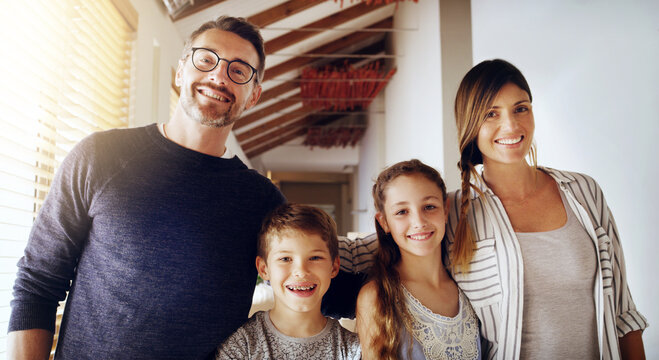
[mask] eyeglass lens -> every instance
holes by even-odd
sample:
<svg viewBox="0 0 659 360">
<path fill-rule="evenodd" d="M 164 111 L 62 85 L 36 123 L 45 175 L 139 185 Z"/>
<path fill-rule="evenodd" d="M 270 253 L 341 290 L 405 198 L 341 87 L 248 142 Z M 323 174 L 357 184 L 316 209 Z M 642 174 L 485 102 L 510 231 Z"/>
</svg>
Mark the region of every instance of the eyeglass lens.
<svg viewBox="0 0 659 360">
<path fill-rule="evenodd" d="M 239 84 L 247 83 L 253 77 L 253 69 L 247 64 L 238 60 L 231 61 L 228 61 L 228 75 L 231 80 Z M 196 49 L 193 53 L 193 65 L 201 71 L 211 71 L 217 66 L 220 59 L 214 52 L 204 49 Z"/>
</svg>

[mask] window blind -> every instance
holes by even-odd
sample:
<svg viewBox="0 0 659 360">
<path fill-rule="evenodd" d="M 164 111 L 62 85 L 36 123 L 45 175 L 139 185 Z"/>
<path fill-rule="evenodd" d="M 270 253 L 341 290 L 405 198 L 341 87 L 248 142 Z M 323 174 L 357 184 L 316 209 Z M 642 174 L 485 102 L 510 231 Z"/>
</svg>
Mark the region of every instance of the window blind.
<svg viewBox="0 0 659 360">
<path fill-rule="evenodd" d="M 17 260 L 22 256 L 32 223 L 44 200 L 59 164 L 75 144 L 92 132 L 128 126 L 128 117 L 131 52 L 137 17 L 128 0 L 22 0 L 24 1 L 0 1 L 0 30 L 3 52 L 0 61 L 0 247 L 0 358 L 5 358 L 7 329 Z"/>
</svg>

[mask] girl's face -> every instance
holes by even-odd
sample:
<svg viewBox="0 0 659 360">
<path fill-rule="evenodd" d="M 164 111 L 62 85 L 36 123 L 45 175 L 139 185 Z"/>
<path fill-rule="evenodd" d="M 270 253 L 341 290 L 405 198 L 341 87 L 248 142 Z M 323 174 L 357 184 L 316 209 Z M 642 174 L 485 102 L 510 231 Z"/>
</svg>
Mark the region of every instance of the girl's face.
<svg viewBox="0 0 659 360">
<path fill-rule="evenodd" d="M 399 248 L 403 258 L 411 255 L 420 257 L 429 256 L 441 256 L 441 242 L 444 236 L 447 217 L 447 204 L 444 199 L 441 189 L 433 182 L 420 174 L 400 175 L 388 184 L 385 191 L 384 211 L 376 213 L 376 219 L 385 231 L 391 234 Z"/>
<path fill-rule="evenodd" d="M 477 144 L 483 156 L 483 162 L 485 166 L 495 163 L 512 164 L 522 162 L 530 150 L 534 132 L 534 120 L 529 95 L 515 84 L 509 83 L 501 88 L 487 114 L 486 119 L 479 129 Z"/>
</svg>

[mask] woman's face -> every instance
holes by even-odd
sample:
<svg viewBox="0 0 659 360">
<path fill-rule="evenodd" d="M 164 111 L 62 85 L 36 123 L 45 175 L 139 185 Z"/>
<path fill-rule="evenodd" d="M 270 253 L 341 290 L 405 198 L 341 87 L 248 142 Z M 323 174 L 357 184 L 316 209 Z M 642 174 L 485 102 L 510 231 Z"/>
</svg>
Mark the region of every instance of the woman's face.
<svg viewBox="0 0 659 360">
<path fill-rule="evenodd" d="M 479 130 L 477 141 L 478 148 L 482 154 L 484 165 L 497 163 L 506 164 L 515 164 L 523 161 L 530 150 L 534 132 L 534 121 L 530 99 L 528 93 L 512 83 L 508 83 L 500 89 L 491 107 L 487 112 L 486 118 Z"/>
</svg>

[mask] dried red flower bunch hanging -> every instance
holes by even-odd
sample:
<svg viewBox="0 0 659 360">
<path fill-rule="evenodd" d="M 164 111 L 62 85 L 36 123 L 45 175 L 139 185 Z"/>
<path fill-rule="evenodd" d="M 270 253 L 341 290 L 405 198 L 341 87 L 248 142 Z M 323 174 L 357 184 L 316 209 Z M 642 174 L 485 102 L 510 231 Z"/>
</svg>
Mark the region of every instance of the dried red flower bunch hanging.
<svg viewBox="0 0 659 360">
<path fill-rule="evenodd" d="M 332 67 L 326 67 L 321 69 L 307 68 L 302 71 L 301 80 L 301 94 L 304 104 L 322 110 L 346 111 L 367 108 L 375 97 L 384 87 L 395 73 L 395 68 L 387 72 L 381 69 L 381 62 L 374 62 L 359 68 L 354 68 L 348 65 L 340 68 Z"/>
</svg>

